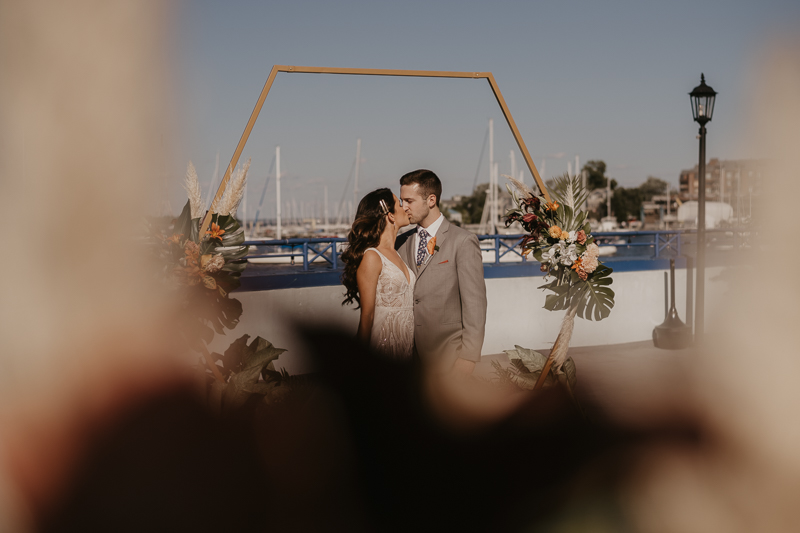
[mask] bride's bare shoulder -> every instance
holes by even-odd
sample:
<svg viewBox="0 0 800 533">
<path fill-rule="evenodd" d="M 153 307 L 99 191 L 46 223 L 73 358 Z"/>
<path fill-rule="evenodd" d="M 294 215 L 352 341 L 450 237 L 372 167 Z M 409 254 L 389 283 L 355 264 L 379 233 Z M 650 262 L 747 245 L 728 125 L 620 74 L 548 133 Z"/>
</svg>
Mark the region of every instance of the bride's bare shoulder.
<svg viewBox="0 0 800 533">
<path fill-rule="evenodd" d="M 359 272 L 363 269 L 373 269 L 377 268 L 378 271 L 380 271 L 383 262 L 377 249 L 371 248 L 365 251 L 358 269 Z"/>
</svg>

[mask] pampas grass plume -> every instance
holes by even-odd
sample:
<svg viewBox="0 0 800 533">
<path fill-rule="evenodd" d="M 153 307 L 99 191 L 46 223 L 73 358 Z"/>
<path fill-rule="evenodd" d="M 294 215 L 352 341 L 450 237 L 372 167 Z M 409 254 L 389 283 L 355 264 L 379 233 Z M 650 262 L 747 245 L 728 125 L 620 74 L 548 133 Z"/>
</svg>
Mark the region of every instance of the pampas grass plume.
<svg viewBox="0 0 800 533">
<path fill-rule="evenodd" d="M 183 185 L 188 197 L 190 203 L 191 215 L 193 219 L 201 217 L 203 214 L 204 209 L 200 186 L 196 170 L 191 161 L 188 163 L 186 176 Z"/>
<path fill-rule="evenodd" d="M 523 183 L 512 177 L 504 174 L 502 176 L 509 180 L 521 194 L 525 197 L 534 197 L 535 195 L 532 190 Z"/>
<path fill-rule="evenodd" d="M 219 203 L 219 207 L 216 211 L 218 214 L 223 216 L 227 215 L 234 216 L 237 210 L 243 196 L 247 175 L 251 161 L 249 158 L 242 167 L 232 177 Z"/>
</svg>

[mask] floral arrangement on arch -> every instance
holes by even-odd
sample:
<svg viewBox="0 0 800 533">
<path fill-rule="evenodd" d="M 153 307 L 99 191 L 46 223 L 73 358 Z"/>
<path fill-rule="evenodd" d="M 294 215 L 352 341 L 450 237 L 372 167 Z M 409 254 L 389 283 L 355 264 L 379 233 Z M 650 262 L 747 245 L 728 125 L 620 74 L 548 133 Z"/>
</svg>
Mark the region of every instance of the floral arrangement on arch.
<svg viewBox="0 0 800 533">
<path fill-rule="evenodd" d="M 187 192 L 188 200 L 179 216 L 169 221 L 150 219 L 150 242 L 160 268 L 163 289 L 178 293 L 182 311 L 181 333 L 189 347 L 207 355 L 206 345 L 212 341 L 215 333 L 221 334 L 237 325 L 242 312 L 241 302 L 229 296 L 240 284 L 240 276 L 246 265 L 247 246 L 243 245 L 245 238 L 243 229 L 235 217 L 243 193 L 249 167 L 249 160 L 232 178 L 223 195 L 208 208 L 212 213 L 211 225 L 204 235 L 200 235 L 201 220 L 206 212 L 196 171 L 190 161 L 183 185 Z"/>
<path fill-rule="evenodd" d="M 522 183 L 506 175 L 515 188 L 507 187 L 516 205 L 505 214 L 506 226 L 518 221 L 527 233 L 520 243 L 523 256 L 531 254 L 540 262 L 547 283 L 539 287 L 553 293 L 546 296 L 544 308 L 553 311 L 566 310 L 559 333 L 548 356 L 517 346 L 516 350 L 507 350 L 510 360 L 516 364 L 513 371 L 504 371 L 499 373 L 522 388 L 538 389 L 545 385 L 552 366 L 555 376 L 549 378 L 551 383 L 561 383 L 575 401 L 573 391 L 576 378 L 575 364 L 567 355 L 576 315 L 585 319 L 598 321 L 608 317 L 614 305 L 614 292 L 610 287 L 612 269 L 599 262 L 599 247 L 594 241 L 586 211 L 582 208 L 588 196 L 577 176 L 564 175 L 555 179 L 552 202 L 537 195 Z"/>
<path fill-rule="evenodd" d="M 197 173 L 190 161 L 183 185 L 189 199 L 177 219 L 150 219 L 150 242 L 159 267 L 159 281 L 164 290 L 175 292 L 179 303 L 178 328 L 187 347 L 202 356 L 199 369 L 207 401 L 214 411 L 221 414 L 232 412 L 248 403 L 256 395 L 265 403 L 283 401 L 290 392 L 302 389 L 304 381 L 283 371 L 277 371 L 273 363 L 285 350 L 258 336 L 249 343 L 250 335 L 245 334 L 233 341 L 223 353 L 211 353 L 207 346 L 217 334 L 223 335 L 238 325 L 243 309 L 240 301 L 231 297 L 231 292 L 240 286 L 240 277 L 247 264 L 244 230 L 235 216 L 243 196 L 250 163 L 249 159 L 238 171 L 233 173 L 222 195 L 216 197 L 207 210 L 203 201 Z M 202 218 L 210 211 L 211 217 L 209 229 L 200 235 Z"/>
<path fill-rule="evenodd" d="M 549 202 L 518 181 L 507 176 L 517 190 L 507 187 L 517 205 L 505 214 L 506 227 L 518 221 L 528 233 L 522 240 L 520 246 L 524 257 L 531 253 L 541 264 L 540 269 L 546 273 L 545 280 L 554 279 L 542 287 L 555 293 L 546 298 L 545 306 L 549 311 L 574 308 L 579 317 L 591 320 L 602 320 L 608 316 L 614 304 L 614 291 L 610 289 L 612 269 L 599 262 L 599 249 L 592 234 L 586 211 L 582 207 L 588 195 L 581 185 L 578 177 L 564 175 L 555 179 L 555 185 L 551 192 L 554 199 Z"/>
</svg>

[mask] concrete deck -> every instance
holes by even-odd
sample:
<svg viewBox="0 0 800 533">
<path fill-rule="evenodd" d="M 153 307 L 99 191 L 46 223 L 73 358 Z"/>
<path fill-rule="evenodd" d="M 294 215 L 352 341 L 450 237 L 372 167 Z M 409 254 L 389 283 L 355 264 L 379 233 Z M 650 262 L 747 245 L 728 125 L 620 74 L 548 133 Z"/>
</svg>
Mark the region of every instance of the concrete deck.
<svg viewBox="0 0 800 533">
<path fill-rule="evenodd" d="M 691 363 L 694 352 L 692 348 L 681 350 L 665 350 L 656 348 L 651 340 L 631 343 L 570 348 L 568 354 L 575 361 L 577 372 L 577 382 L 576 392 L 580 401 L 601 405 L 621 416 L 636 416 L 648 407 L 669 404 L 686 385 L 686 369 Z M 485 355 L 476 366 L 475 375 L 484 378 L 491 378 L 494 374 L 492 361 L 498 361 L 505 366 L 510 362 L 505 352 L 499 354 Z M 537 349 L 541 354 L 548 355 L 550 349 Z"/>
</svg>

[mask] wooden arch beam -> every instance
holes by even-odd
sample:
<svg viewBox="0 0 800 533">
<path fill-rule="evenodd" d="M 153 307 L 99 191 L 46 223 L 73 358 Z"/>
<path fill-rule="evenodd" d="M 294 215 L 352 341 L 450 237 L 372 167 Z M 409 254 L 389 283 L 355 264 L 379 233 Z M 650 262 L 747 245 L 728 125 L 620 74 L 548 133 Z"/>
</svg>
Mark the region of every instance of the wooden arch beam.
<svg viewBox="0 0 800 533">
<path fill-rule="evenodd" d="M 236 166 L 243 150 L 278 72 L 295 73 L 357 75 L 451 78 L 487 79 L 495 97 L 513 134 L 519 148 L 532 175 L 547 201 L 552 201 L 539 174 L 499 88 L 491 72 L 465 72 L 409 70 L 373 69 L 353 69 L 339 68 L 274 65 L 267 79 L 220 184 L 214 198 L 212 204 L 220 199 L 229 181 L 232 171 Z M 201 239 L 210 224 L 212 214 L 210 210 L 204 217 L 200 232 Z"/>
</svg>

